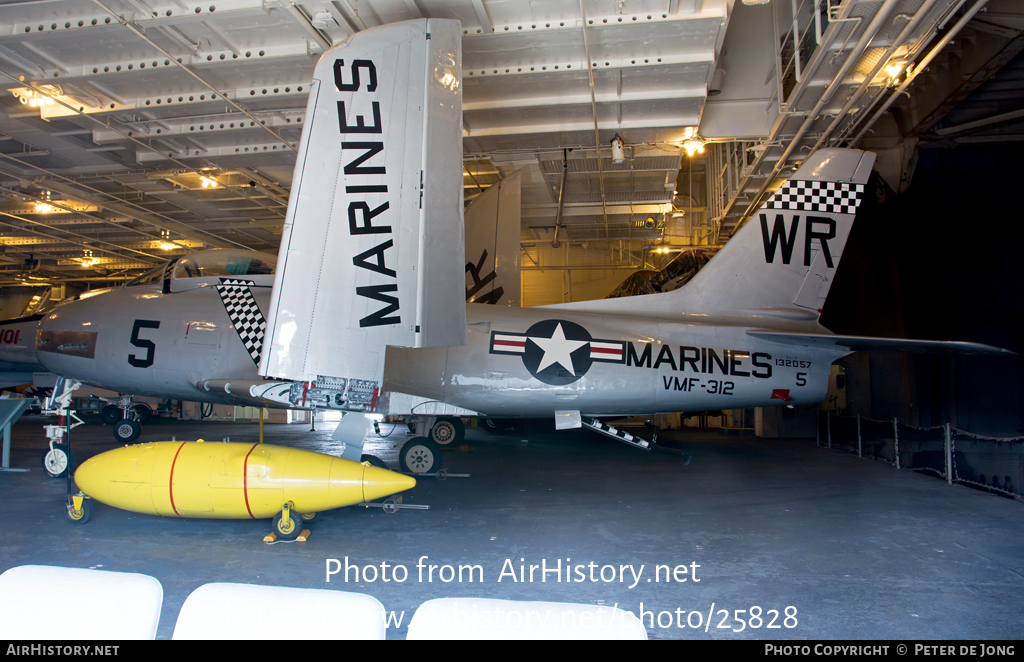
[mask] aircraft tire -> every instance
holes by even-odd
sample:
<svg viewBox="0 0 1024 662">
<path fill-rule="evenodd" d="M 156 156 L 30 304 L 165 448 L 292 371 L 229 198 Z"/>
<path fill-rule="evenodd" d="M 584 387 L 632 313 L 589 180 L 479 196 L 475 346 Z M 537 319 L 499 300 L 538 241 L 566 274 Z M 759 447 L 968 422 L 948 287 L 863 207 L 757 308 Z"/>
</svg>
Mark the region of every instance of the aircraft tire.
<svg viewBox="0 0 1024 662">
<path fill-rule="evenodd" d="M 124 417 L 120 408 L 113 405 L 107 405 L 102 408 L 100 416 L 103 423 L 111 425 L 115 424 Z"/>
<path fill-rule="evenodd" d="M 302 531 L 302 518 L 298 512 L 291 511 L 289 518 L 290 526 L 286 526 L 283 522 L 283 510 L 274 516 L 272 525 L 273 531 L 279 539 L 286 540 L 295 540 Z"/>
<path fill-rule="evenodd" d="M 424 437 L 414 437 L 405 443 L 400 452 L 399 458 L 402 469 L 407 472 L 414 474 L 434 473 L 441 468 L 441 448 L 433 441 Z"/>
<path fill-rule="evenodd" d="M 372 455 L 366 454 L 362 454 L 359 462 L 369 462 L 371 466 L 385 469 L 389 469 L 389 468 L 386 462 L 380 458 Z"/>
<path fill-rule="evenodd" d="M 115 439 L 120 442 L 129 443 L 133 442 L 140 436 L 142 427 L 138 421 L 123 419 L 114 425 L 113 432 Z"/>
<path fill-rule="evenodd" d="M 482 423 L 481 427 L 488 432 L 496 434 L 501 433 L 505 428 L 505 426 L 500 424 L 497 419 L 488 418 L 480 419 Z"/>
<path fill-rule="evenodd" d="M 53 450 L 47 450 L 42 458 L 42 462 L 45 473 L 52 478 L 60 478 L 65 476 L 74 463 L 74 456 L 65 444 L 54 444 Z"/>
<path fill-rule="evenodd" d="M 443 418 L 438 418 L 430 432 L 430 439 L 441 446 L 458 445 L 465 439 L 465 426 L 461 419 L 457 417 L 445 417 Z"/>
<path fill-rule="evenodd" d="M 147 423 L 152 416 L 153 411 L 151 407 L 143 403 L 141 403 L 133 406 L 136 421 L 143 425 Z"/>
<path fill-rule="evenodd" d="M 92 506 L 91 499 L 88 498 L 83 500 L 81 511 L 74 511 L 72 506 L 69 502 L 66 506 L 65 512 L 66 516 L 71 523 L 75 525 L 81 525 L 86 523 L 90 520 L 92 512 Z"/>
</svg>

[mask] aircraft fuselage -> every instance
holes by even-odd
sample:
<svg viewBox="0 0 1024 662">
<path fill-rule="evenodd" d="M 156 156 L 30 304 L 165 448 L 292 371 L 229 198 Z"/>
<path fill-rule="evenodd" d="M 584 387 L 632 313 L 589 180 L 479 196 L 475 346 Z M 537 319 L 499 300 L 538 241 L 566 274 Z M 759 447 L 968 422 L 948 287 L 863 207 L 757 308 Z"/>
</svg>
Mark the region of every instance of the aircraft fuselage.
<svg viewBox="0 0 1024 662">
<path fill-rule="evenodd" d="M 239 336 L 217 288 L 218 279 L 207 279 L 211 282 L 195 283 L 180 291 L 164 292 L 160 284 L 134 286 L 111 290 L 80 300 L 61 304 L 40 321 L 36 340 L 37 358 L 49 371 L 98 387 L 128 394 L 198 401 L 241 404 L 221 392 L 208 392 L 196 385 L 205 379 L 230 378 L 258 380 L 257 365 Z M 248 289 L 261 309 L 267 309 L 273 276 L 247 276 L 256 283 Z"/>
<path fill-rule="evenodd" d="M 467 342 L 466 346 L 413 349 L 388 348 L 384 389 L 437 400 L 490 416 L 551 416 L 555 411 L 574 410 L 593 415 L 616 415 L 737 408 L 819 402 L 826 394 L 830 365 L 842 352 L 780 345 L 750 337 L 744 327 L 542 308 L 508 308 L 470 303 L 467 307 Z M 215 281 L 167 293 L 159 284 L 120 288 L 59 306 L 40 321 L 37 338 L 38 361 L 55 373 L 119 393 L 243 405 L 248 398 L 202 388 L 203 379 L 259 380 L 256 362 L 228 313 Z M 271 277 L 255 278 L 250 290 L 259 309 L 266 310 L 270 297 Z"/>
<path fill-rule="evenodd" d="M 388 349 L 384 389 L 428 397 L 491 416 L 546 416 L 560 410 L 575 410 L 594 415 L 616 415 L 737 408 L 821 402 L 827 391 L 830 365 L 846 351 L 802 348 L 761 341 L 746 334 L 746 327 L 674 322 L 661 319 L 578 312 L 549 308 L 515 309 L 481 305 L 468 305 L 466 346 L 419 349 Z"/>
</svg>

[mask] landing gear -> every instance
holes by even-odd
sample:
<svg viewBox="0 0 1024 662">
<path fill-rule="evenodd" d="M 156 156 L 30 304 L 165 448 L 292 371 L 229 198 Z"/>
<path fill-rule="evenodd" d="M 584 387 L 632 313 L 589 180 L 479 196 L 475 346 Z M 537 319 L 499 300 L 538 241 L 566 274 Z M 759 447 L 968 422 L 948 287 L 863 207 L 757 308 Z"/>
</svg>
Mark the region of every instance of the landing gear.
<svg viewBox="0 0 1024 662">
<path fill-rule="evenodd" d="M 405 443 L 400 452 L 399 460 L 403 470 L 414 474 L 433 473 L 441 469 L 441 448 L 433 441 L 424 437 L 414 437 Z"/>
<path fill-rule="evenodd" d="M 144 425 L 149 421 L 153 414 L 152 408 L 143 403 L 135 404 L 133 408 L 135 419 L 140 425 Z"/>
<path fill-rule="evenodd" d="M 73 456 L 69 448 L 65 444 L 54 443 L 50 449 L 45 453 L 42 459 L 43 468 L 47 475 L 52 478 L 60 478 L 65 476 L 74 462 Z"/>
<path fill-rule="evenodd" d="M 70 408 L 73 392 L 80 386 L 79 382 L 59 377 L 51 395 L 47 398 L 44 409 L 44 413 L 58 416 L 58 424 L 43 426 L 48 440 L 48 449 L 42 459 L 43 468 L 47 475 L 54 478 L 67 477 L 70 491 L 70 481 L 74 458 L 70 450 L 70 430 L 83 423 Z"/>
<path fill-rule="evenodd" d="M 136 440 L 141 435 L 141 424 L 135 420 L 123 419 L 114 425 L 114 436 L 119 442 L 130 443 Z"/>
<path fill-rule="evenodd" d="M 101 418 L 104 423 L 113 425 L 113 436 L 118 442 L 129 443 L 137 439 L 141 431 L 141 425 L 145 424 L 153 415 L 153 409 L 143 403 L 133 404 L 131 395 L 119 394 L 118 402 L 104 407 L 101 411 Z"/>
<path fill-rule="evenodd" d="M 102 421 L 104 424 L 113 425 L 123 418 L 123 414 L 120 408 L 114 405 L 107 405 L 102 408 L 100 416 Z"/>
<path fill-rule="evenodd" d="M 284 540 L 295 540 L 301 532 L 302 528 L 301 524 L 303 520 L 299 514 L 292 511 L 290 501 L 273 519 L 272 529 L 278 538 Z"/>
<path fill-rule="evenodd" d="M 465 426 L 461 419 L 457 417 L 444 417 L 437 419 L 430 431 L 430 439 L 441 446 L 454 445 L 459 445 L 464 440 L 465 434 Z"/>
</svg>

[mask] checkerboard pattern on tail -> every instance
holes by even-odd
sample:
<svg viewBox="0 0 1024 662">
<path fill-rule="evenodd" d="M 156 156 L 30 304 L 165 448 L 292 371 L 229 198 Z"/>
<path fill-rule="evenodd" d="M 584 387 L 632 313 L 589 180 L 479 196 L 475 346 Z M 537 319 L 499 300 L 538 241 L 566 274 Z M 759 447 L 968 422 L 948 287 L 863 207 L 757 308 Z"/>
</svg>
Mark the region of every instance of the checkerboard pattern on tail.
<svg viewBox="0 0 1024 662">
<path fill-rule="evenodd" d="M 258 367 L 260 361 L 266 322 L 250 289 L 252 281 L 233 279 L 222 279 L 221 284 L 216 286 L 229 317 L 235 329 L 254 362 Z"/>
<path fill-rule="evenodd" d="M 864 190 L 864 185 L 841 182 L 817 181 L 802 180 L 798 181 L 789 180 L 777 191 L 770 198 L 765 205 L 765 209 L 797 210 L 818 212 L 854 214 L 861 200 Z"/>
</svg>

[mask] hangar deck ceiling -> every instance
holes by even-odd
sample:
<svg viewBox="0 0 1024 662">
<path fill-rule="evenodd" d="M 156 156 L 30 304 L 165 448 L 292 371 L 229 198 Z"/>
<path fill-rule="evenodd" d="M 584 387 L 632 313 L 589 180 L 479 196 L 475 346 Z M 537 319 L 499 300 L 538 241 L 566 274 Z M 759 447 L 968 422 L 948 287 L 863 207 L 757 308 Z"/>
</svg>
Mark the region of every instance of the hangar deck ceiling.
<svg viewBox="0 0 1024 662">
<path fill-rule="evenodd" d="M 463 22 L 464 182 L 467 202 L 501 178 L 522 170 L 522 240 L 529 259 L 539 264 L 552 240 L 564 165 L 563 243 L 580 246 L 571 262 L 655 267 L 654 245 L 721 244 L 745 217 L 746 212 L 815 149 L 844 142 L 869 128 L 867 119 L 908 74 L 888 69 L 895 63 L 918 62 L 983 3 L 961 0 L 777 0 L 757 6 L 731 0 L 452 0 L 11 0 L 0 8 L 0 157 L 0 285 L 119 282 L 174 256 L 204 247 L 243 247 L 272 252 L 277 249 L 313 66 L 321 53 L 355 32 L 386 23 L 422 17 L 455 18 Z M 610 142 L 617 134 L 625 142 L 623 160 L 614 159 Z M 1010 21 L 1001 28 L 1010 42 L 1021 29 Z M 704 151 L 688 156 L 684 144 L 695 139 Z"/>
</svg>

